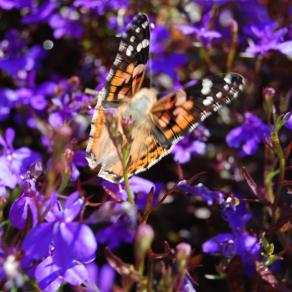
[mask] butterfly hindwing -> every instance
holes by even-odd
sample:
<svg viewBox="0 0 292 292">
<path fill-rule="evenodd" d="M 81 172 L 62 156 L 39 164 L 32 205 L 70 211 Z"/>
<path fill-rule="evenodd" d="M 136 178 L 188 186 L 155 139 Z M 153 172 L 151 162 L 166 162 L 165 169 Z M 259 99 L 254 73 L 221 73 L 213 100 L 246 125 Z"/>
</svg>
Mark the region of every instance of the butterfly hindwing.
<svg viewBox="0 0 292 292">
<path fill-rule="evenodd" d="M 126 31 L 122 35 L 117 54 L 112 67 L 106 79 L 106 83 L 101 93 L 103 101 L 103 103 L 114 103 L 124 98 L 133 96 L 139 89 L 143 81 L 146 69 L 146 64 L 148 59 L 149 53 L 150 31 L 148 18 L 145 14 L 139 13 L 129 25 Z"/>
<path fill-rule="evenodd" d="M 162 98 L 158 100 L 151 110 L 152 118 L 154 124 L 152 132 L 162 146 L 169 148 L 176 142 L 189 132 L 196 128 L 198 124 L 206 119 L 211 114 L 219 110 L 222 105 L 230 103 L 232 99 L 236 98 L 241 90 L 243 89 L 245 81 L 241 75 L 234 73 L 229 73 L 222 76 L 220 75 L 209 78 L 202 79 L 194 84 Z"/>
</svg>

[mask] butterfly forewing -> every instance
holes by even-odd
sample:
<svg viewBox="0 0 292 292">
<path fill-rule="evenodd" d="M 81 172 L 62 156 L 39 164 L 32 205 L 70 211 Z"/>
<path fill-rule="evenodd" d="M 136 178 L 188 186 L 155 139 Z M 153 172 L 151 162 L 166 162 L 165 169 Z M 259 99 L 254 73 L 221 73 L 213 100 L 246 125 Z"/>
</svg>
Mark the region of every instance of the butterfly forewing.
<svg viewBox="0 0 292 292">
<path fill-rule="evenodd" d="M 225 75 L 202 79 L 194 84 L 162 98 L 154 105 L 151 112 L 154 126 L 153 125 L 152 132 L 160 143 L 160 144 L 167 148 L 169 148 L 176 142 L 189 132 L 193 130 L 199 123 L 203 121 L 211 114 L 219 110 L 222 106 L 222 105 L 230 103 L 232 99 L 236 98 L 244 86 L 245 80 L 241 75 L 234 73 L 230 73 Z"/>
<path fill-rule="evenodd" d="M 143 81 L 147 62 L 149 54 L 149 45 L 150 39 L 149 22 L 147 17 L 145 14 L 139 13 L 129 25 L 125 33 L 123 33 L 115 60 L 111 69 L 106 79 L 106 83 L 101 93 L 104 103 L 112 102 L 116 102 L 124 98 L 133 96 L 139 89 Z"/>
</svg>

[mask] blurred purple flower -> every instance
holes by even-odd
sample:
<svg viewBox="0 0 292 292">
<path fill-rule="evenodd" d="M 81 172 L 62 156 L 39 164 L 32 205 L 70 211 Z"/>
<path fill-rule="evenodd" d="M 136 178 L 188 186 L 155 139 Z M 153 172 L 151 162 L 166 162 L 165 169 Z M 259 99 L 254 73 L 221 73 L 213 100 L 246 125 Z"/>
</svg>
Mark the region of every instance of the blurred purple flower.
<svg viewBox="0 0 292 292">
<path fill-rule="evenodd" d="M 194 288 L 190 278 L 188 275 L 186 275 L 183 281 L 183 283 L 181 288 L 182 290 L 180 291 L 185 292 L 194 292 L 198 291 Z"/>
<path fill-rule="evenodd" d="M 26 24 L 31 23 L 35 23 L 47 21 L 49 20 L 49 18 L 57 7 L 57 2 L 53 1 L 55 0 L 50 0 L 38 5 L 34 5 L 29 8 L 31 8 L 26 16 L 22 18 L 22 23 Z"/>
<path fill-rule="evenodd" d="M 88 284 L 86 288 L 86 292 L 93 292 L 97 291 L 108 292 L 112 291 L 114 281 L 115 277 L 115 272 L 111 266 L 107 264 L 103 265 L 104 266 L 98 267 L 95 263 L 91 263 L 86 266 L 88 271 L 89 277 Z"/>
<path fill-rule="evenodd" d="M 32 6 L 32 4 L 33 0 L 0 0 L 0 7 L 5 10 L 17 9 L 24 8 L 31 6 Z"/>
<path fill-rule="evenodd" d="M 51 101 L 53 104 L 51 111 L 48 118 L 49 122 L 52 127 L 57 128 L 63 126 L 66 121 L 72 121 L 79 113 L 82 110 L 89 104 L 90 97 L 80 92 L 78 85 L 76 87 L 75 81 L 71 79 L 62 81 L 57 84 L 57 89 L 61 89 L 61 91 L 54 95 L 57 97 L 52 98 Z M 76 82 L 80 82 L 77 79 Z M 85 124 L 85 129 L 87 126 Z"/>
<path fill-rule="evenodd" d="M 251 26 L 251 30 L 253 34 L 257 39 L 257 43 L 250 39 L 249 42 L 249 46 L 245 52 L 251 56 L 264 55 L 268 52 L 272 50 L 280 51 L 283 54 L 288 55 L 292 55 L 292 40 L 284 41 L 284 37 L 287 33 L 289 29 L 285 28 L 277 29 L 277 23 L 272 23 L 263 27 Z"/>
<path fill-rule="evenodd" d="M 15 103 L 17 100 L 17 95 L 15 91 L 7 88 L 0 88 L 0 121 L 7 119 L 10 113 L 10 110 L 14 107 Z"/>
<path fill-rule="evenodd" d="M 35 276 L 39 286 L 43 292 L 57 291 L 64 282 L 66 282 L 72 285 L 80 285 L 88 280 L 88 273 L 86 267 L 82 264 L 77 262 L 77 261 L 73 263 L 69 266 L 65 268 L 60 267 L 56 262 L 56 258 L 52 256 L 49 256 L 41 262 L 35 269 Z M 64 249 L 64 253 L 68 252 Z"/>
<path fill-rule="evenodd" d="M 85 151 L 81 150 L 78 150 L 74 152 L 73 157 L 71 163 L 71 179 L 72 181 L 76 181 L 80 174 L 80 172 L 77 167 L 86 167 L 88 164 L 86 159 L 86 155 Z"/>
<path fill-rule="evenodd" d="M 28 263 L 33 260 L 38 260 L 44 257 L 48 257 L 37 266 L 35 273 L 36 278 L 41 288 L 45 291 L 51 291 L 60 285 L 64 280 L 74 285 L 79 284 L 87 280 L 87 269 L 81 264 L 85 264 L 94 261 L 97 244 L 93 232 L 87 225 L 76 222 L 73 222 L 80 212 L 84 203 L 80 197 L 78 192 L 74 192 L 66 200 L 63 208 L 57 200 L 52 208 L 47 214 L 45 218 L 47 222 L 39 224 L 30 231 L 24 240 L 22 247 L 25 252 L 25 262 Z"/>
<path fill-rule="evenodd" d="M 212 46 L 213 41 L 222 38 L 222 34 L 218 31 L 209 29 L 209 27 L 211 16 L 212 11 L 210 10 L 209 12 L 204 15 L 200 24 L 196 23 L 195 25 L 177 25 L 176 28 L 180 30 L 183 34 L 188 35 L 196 34 L 198 40 L 203 46 L 208 48 Z"/>
<path fill-rule="evenodd" d="M 83 29 L 80 22 L 80 15 L 78 11 L 76 9 L 67 7 L 62 7 L 58 13 L 55 13 L 51 16 L 49 20 L 49 24 L 54 31 L 54 36 L 57 40 L 58 39 L 64 36 L 70 36 L 74 38 L 79 38 L 81 37 L 83 33 Z"/>
<path fill-rule="evenodd" d="M 8 187 L 12 189 L 16 186 L 16 184 L 21 182 L 21 178 L 20 176 L 26 172 L 31 164 L 36 161 L 41 159 L 39 154 L 26 147 L 23 147 L 16 149 L 13 148 L 13 141 L 15 136 L 15 132 L 12 128 L 8 128 L 5 133 L 5 136 L 0 135 L 0 144 L 2 147 L 2 152 L 0 155 L 0 185 Z"/>
<path fill-rule="evenodd" d="M 102 224 L 103 226 L 96 234 L 96 238 L 99 243 L 105 244 L 112 249 L 118 248 L 123 242 L 129 243 L 133 241 L 136 229 L 137 221 L 137 211 L 136 207 L 127 202 L 120 203 L 106 202 L 95 212 L 92 214 L 88 220 L 88 224 Z"/>
<path fill-rule="evenodd" d="M 150 52 L 153 53 L 159 54 L 163 54 L 165 50 L 164 46 L 166 41 L 168 41 L 170 37 L 170 33 L 168 29 L 165 26 L 157 24 L 151 32 L 150 47 Z"/>
<path fill-rule="evenodd" d="M 183 192 L 188 193 L 194 196 L 198 196 L 199 197 L 210 206 L 216 203 L 220 205 L 224 202 L 224 197 L 222 193 L 217 191 L 213 191 L 204 186 L 205 185 L 200 184 L 193 186 L 188 184 L 187 181 L 180 181 L 178 184 L 179 190 Z"/>
<path fill-rule="evenodd" d="M 284 117 L 288 119 L 285 124 L 285 127 L 289 129 L 290 130 L 292 130 L 292 112 L 289 112 L 284 115 Z"/>
<path fill-rule="evenodd" d="M 203 125 L 199 125 L 193 132 L 184 137 L 181 141 L 176 144 L 172 150 L 172 152 L 174 155 L 174 160 L 177 162 L 181 163 L 181 164 L 189 162 L 191 159 L 192 155 L 204 155 L 206 151 L 206 143 L 205 143 L 210 135 L 209 130 L 204 127 Z"/>
<path fill-rule="evenodd" d="M 172 82 L 172 87 L 180 85 L 177 70 L 180 67 L 184 66 L 188 61 L 187 57 L 185 54 L 179 53 L 172 53 L 168 55 L 160 54 L 153 58 L 152 64 L 152 68 L 153 72 L 158 73 L 163 73 L 170 77 Z"/>
<path fill-rule="evenodd" d="M 24 36 L 21 36 L 19 32 L 15 30 L 11 30 L 6 32 L 4 38 L 0 44 L 0 52 L 2 53 L 0 59 L 0 69 L 6 71 L 11 77 L 16 78 L 24 78 L 27 76 L 27 72 L 31 71 L 34 69 L 38 69 L 41 63 L 40 61 L 44 58 L 45 54 L 45 50 L 39 45 L 35 45 L 29 48 L 27 46 L 27 42 L 24 38 Z"/>
<path fill-rule="evenodd" d="M 226 141 L 229 146 L 233 148 L 241 148 L 240 154 L 243 156 L 251 155 L 255 153 L 258 148 L 260 143 L 264 140 L 265 137 L 270 137 L 269 127 L 265 124 L 255 115 L 251 113 L 245 113 L 245 120 L 243 124 L 239 127 L 235 128 L 229 132 L 226 138 Z"/>
<path fill-rule="evenodd" d="M 125 10 L 128 6 L 128 0 L 90 0 L 92 1 L 84 0 L 75 0 L 73 4 L 76 7 L 81 7 L 85 9 L 93 10 L 95 12 L 100 15 L 104 15 L 106 12 L 110 12 L 118 10 L 124 8 Z"/>
</svg>

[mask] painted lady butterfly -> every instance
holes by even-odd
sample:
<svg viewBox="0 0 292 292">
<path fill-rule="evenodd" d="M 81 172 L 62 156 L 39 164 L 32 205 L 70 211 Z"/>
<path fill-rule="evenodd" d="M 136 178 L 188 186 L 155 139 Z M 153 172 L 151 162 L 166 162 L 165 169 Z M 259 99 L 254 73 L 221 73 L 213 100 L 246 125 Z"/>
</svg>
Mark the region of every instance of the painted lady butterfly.
<svg viewBox="0 0 292 292">
<path fill-rule="evenodd" d="M 106 108 L 115 108 L 119 122 L 123 116 L 133 118 L 134 126 L 131 134 L 133 141 L 130 152 L 130 164 L 128 170 L 130 176 L 147 169 L 157 162 L 164 156 L 169 153 L 173 145 L 195 128 L 213 112 L 217 111 L 220 107 L 238 96 L 239 92 L 244 89 L 245 79 L 237 73 L 231 73 L 221 76 L 214 76 L 209 79 L 205 78 L 190 86 L 172 93 L 158 100 L 156 90 L 152 88 L 140 88 L 144 78 L 149 53 L 150 31 L 148 17 L 140 12 L 133 20 L 122 37 L 114 63 L 107 77 L 105 86 L 99 94 L 95 111 L 91 124 L 90 138 L 86 149 L 89 166 L 94 169 L 99 168 L 98 176 L 115 183 L 120 182 L 123 176 L 122 166 L 113 143 L 110 138 L 105 122 Z"/>
</svg>

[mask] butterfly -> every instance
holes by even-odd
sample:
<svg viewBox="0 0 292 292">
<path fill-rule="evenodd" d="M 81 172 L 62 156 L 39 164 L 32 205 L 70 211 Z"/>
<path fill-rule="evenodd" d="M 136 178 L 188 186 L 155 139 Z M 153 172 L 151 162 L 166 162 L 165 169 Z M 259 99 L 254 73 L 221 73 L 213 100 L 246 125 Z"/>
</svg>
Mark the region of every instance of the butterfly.
<svg viewBox="0 0 292 292">
<path fill-rule="evenodd" d="M 108 73 L 104 87 L 98 95 L 97 102 L 91 124 L 90 136 L 86 151 L 88 164 L 93 169 L 99 169 L 98 176 L 112 182 L 119 183 L 123 178 L 123 168 L 115 147 L 109 134 L 106 122 L 107 109 L 115 109 L 118 121 L 118 128 L 120 128 L 121 117 L 131 117 L 133 124 L 131 133 L 132 141 L 128 171 L 129 175 L 136 174 L 149 168 L 170 152 L 172 147 L 188 133 L 194 129 L 212 113 L 217 111 L 222 105 L 230 103 L 232 99 L 236 98 L 243 89 L 245 84 L 245 79 L 237 73 L 229 73 L 222 76 L 214 76 L 200 80 L 191 85 L 158 99 L 157 89 L 151 88 L 141 88 L 145 74 L 147 61 L 149 56 L 150 34 L 150 24 L 146 15 L 139 12 L 128 26 L 126 32 L 122 35 L 117 54 L 112 67 Z"/>
</svg>

